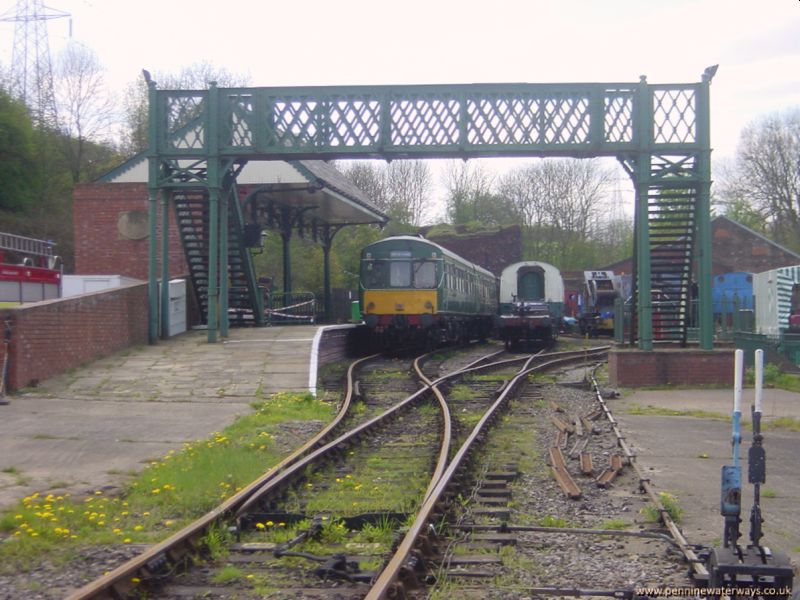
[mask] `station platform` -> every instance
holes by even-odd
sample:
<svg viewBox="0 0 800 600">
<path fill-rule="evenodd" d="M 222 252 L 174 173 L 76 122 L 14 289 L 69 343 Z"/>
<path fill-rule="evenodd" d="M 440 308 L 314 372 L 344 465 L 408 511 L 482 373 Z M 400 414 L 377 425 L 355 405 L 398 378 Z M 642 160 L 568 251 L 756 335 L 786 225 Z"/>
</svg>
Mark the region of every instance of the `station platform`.
<svg viewBox="0 0 800 600">
<path fill-rule="evenodd" d="M 250 403 L 282 391 L 315 392 L 320 335 L 326 328 L 310 324 L 278 327 L 231 329 L 231 336 L 224 342 L 209 345 L 205 331 L 188 332 L 153 345 L 129 349 L 52 379 L 8 397 L 9 404 L 0 406 L 0 510 L 33 492 L 58 489 L 76 494 L 120 483 L 125 473 L 139 469 L 148 460 L 228 426 L 237 415 L 249 413 Z"/>
</svg>

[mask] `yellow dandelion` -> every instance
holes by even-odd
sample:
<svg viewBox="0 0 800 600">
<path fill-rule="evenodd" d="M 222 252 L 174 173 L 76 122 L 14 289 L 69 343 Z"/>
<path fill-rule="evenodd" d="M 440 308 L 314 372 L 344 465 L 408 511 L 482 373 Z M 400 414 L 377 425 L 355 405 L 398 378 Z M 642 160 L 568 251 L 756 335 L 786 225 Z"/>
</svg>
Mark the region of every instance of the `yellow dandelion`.
<svg viewBox="0 0 800 600">
<path fill-rule="evenodd" d="M 260 530 L 261 530 L 265 529 L 265 525 L 263 523 L 257 522 L 256 524 L 256 528 Z"/>
<path fill-rule="evenodd" d="M 166 520 L 164 523 L 165 526 L 170 527 L 174 524 L 174 521 L 172 520 Z"/>
<path fill-rule="evenodd" d="M 144 514 L 142 515 L 146 517 L 150 516 L 150 512 L 146 511 L 141 514 Z"/>
<path fill-rule="evenodd" d="M 267 527 L 273 527 L 274 525 L 274 523 L 270 520 L 271 521 L 267 521 L 266 524 Z"/>
<path fill-rule="evenodd" d="M 131 543 L 131 538 L 125 538 L 123 541 L 123 543 Z"/>
<path fill-rule="evenodd" d="M 136 577 L 132 577 L 131 580 L 132 583 L 137 584 L 141 582 L 140 578 Z"/>
<path fill-rule="evenodd" d="M 140 524 L 133 527 L 134 531 L 140 531 L 144 529 L 144 527 Z"/>
</svg>

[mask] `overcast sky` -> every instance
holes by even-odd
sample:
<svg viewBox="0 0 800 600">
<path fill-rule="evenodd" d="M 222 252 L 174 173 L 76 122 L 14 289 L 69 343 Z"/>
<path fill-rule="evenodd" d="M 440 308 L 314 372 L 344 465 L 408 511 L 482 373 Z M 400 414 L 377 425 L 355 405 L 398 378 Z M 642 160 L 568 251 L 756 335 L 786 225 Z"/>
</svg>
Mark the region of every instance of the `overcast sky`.
<svg viewBox="0 0 800 600">
<path fill-rule="evenodd" d="M 800 3 L 796 0 L 565 0 L 473 1 L 457 0 L 322 0 L 209 2 L 178 0 L 45 0 L 47 6 L 71 13 L 72 37 L 95 51 L 108 71 L 107 82 L 119 93 L 146 68 L 152 72 L 174 72 L 204 59 L 228 70 L 248 75 L 252 86 L 509 82 L 634 82 L 644 74 L 650 83 L 697 82 L 708 65 L 721 65 L 711 87 L 712 145 L 715 159 L 732 156 L 742 127 L 761 116 L 800 105 Z M 69 19 L 48 21 L 52 51 L 56 53 L 68 37 Z M 0 62 L 9 65 L 14 31 L 13 23 L 0 23 Z M 0 0 L 0 13 L 13 12 L 16 1 Z"/>
</svg>

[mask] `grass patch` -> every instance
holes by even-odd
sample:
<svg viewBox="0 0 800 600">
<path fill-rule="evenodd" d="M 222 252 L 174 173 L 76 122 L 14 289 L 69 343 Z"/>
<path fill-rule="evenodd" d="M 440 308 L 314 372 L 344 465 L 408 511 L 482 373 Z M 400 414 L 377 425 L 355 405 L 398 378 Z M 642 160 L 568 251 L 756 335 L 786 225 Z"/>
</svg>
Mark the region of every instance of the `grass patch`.
<svg viewBox="0 0 800 600">
<path fill-rule="evenodd" d="M 238 580 L 244 579 L 245 576 L 243 571 L 239 568 L 232 565 L 226 565 L 214 574 L 211 581 L 217 584 L 223 584 Z"/>
<path fill-rule="evenodd" d="M 716 420 L 730 421 L 730 417 L 724 414 L 711 411 L 670 409 L 662 407 L 644 406 L 634 404 L 626 409 L 627 414 L 631 415 L 648 416 L 674 416 L 715 419 Z"/>
<path fill-rule="evenodd" d="M 800 376 L 786 373 L 781 373 L 778 365 L 771 363 L 764 364 L 763 377 L 763 382 L 766 387 L 778 388 L 790 391 L 800 392 Z M 753 368 L 747 368 L 745 374 L 745 383 L 750 386 L 753 386 L 755 382 L 755 372 Z"/>
<path fill-rule="evenodd" d="M 562 518 L 559 518 L 547 515 L 538 520 L 538 524 L 542 527 L 563 528 L 571 528 L 572 526 L 569 522 Z"/>
<path fill-rule="evenodd" d="M 760 494 L 762 498 L 773 498 L 777 497 L 777 493 L 774 489 L 768 488 L 765 488 L 761 489 Z"/>
<path fill-rule="evenodd" d="M 669 493 L 661 491 L 658 495 L 662 506 L 673 521 L 678 523 L 684 511 L 680 506 L 676 497 Z M 655 523 L 660 522 L 661 518 L 660 510 L 656 506 L 649 505 L 642 508 L 640 512 L 644 515 L 647 520 Z"/>
<path fill-rule="evenodd" d="M 19 475 L 20 473 L 19 469 L 15 467 L 11 466 L 4 468 L 0 470 L 0 472 L 13 475 Z"/>
<path fill-rule="evenodd" d="M 287 451 L 276 447 L 273 436 L 282 422 L 302 420 L 330 420 L 333 408 L 308 394 L 280 393 L 267 401 L 253 404 L 254 411 L 238 419 L 224 431 L 213 434 L 209 439 L 188 443 L 179 451 L 171 450 L 159 460 L 150 461 L 144 470 L 131 482 L 120 496 L 111 497 L 100 490 L 83 499 L 72 498 L 69 494 L 58 495 L 33 493 L 0 516 L 0 533 L 9 538 L 0 545 L 0 571 L 16 569 L 40 560 L 42 554 L 57 550 L 60 555 L 70 545 L 129 543 L 151 543 L 159 541 L 241 489 L 282 458 Z M 213 540 L 209 537 L 205 543 L 213 552 Z"/>
<path fill-rule="evenodd" d="M 796 432 L 800 432 L 800 420 L 792 417 L 780 417 L 774 419 L 766 420 L 762 420 L 762 428 L 772 430 L 778 429 L 781 430 L 786 430 Z"/>
<path fill-rule="evenodd" d="M 600 524 L 599 528 L 609 530 L 624 530 L 630 528 L 633 524 L 621 518 L 616 518 L 604 522 Z"/>
<path fill-rule="evenodd" d="M 459 384 L 454 386 L 453 386 L 448 397 L 453 401 L 466 402 L 473 400 L 476 396 L 476 392 L 467 385 Z"/>
</svg>

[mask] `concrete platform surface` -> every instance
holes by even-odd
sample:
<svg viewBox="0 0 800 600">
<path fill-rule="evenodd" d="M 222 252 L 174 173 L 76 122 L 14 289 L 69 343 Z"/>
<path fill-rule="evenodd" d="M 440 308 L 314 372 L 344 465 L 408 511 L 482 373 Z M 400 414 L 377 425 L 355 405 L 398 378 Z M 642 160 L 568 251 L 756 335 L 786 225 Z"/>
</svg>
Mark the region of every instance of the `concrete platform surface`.
<svg viewBox="0 0 800 600">
<path fill-rule="evenodd" d="M 609 400 L 609 406 L 637 456 L 637 461 L 656 489 L 675 495 L 684 512 L 679 524 L 690 544 L 719 545 L 722 539 L 723 519 L 720 515 L 721 466 L 732 464 L 731 424 L 719 417 L 639 415 L 630 413 L 640 407 L 686 411 L 702 411 L 726 417 L 732 412 L 733 390 L 708 390 L 641 390 L 623 394 L 622 398 Z M 787 553 L 796 566 L 800 563 L 800 432 L 764 427 L 762 431 L 767 459 L 766 482 L 762 487 L 761 509 L 765 520 L 762 544 Z M 749 422 L 743 427 L 740 457 L 743 477 L 742 518 L 740 543 L 748 544 L 753 485 L 747 483 L 747 451 L 751 444 L 750 409 L 754 396 L 753 389 L 744 389 L 742 415 Z M 779 417 L 789 417 L 800 420 L 800 394 L 776 389 L 764 389 L 763 420 L 767 424 Z"/>
<path fill-rule="evenodd" d="M 208 345 L 205 331 L 192 331 L 154 345 L 129 349 L 76 370 L 42 382 L 40 386 L 9 397 L 10 403 L 0 407 L 0 510 L 31 493 L 55 488 L 77 493 L 121 482 L 125 473 L 142 468 L 143 463 L 187 442 L 202 438 L 229 425 L 237 415 L 250 412 L 249 403 L 278 391 L 307 391 L 312 343 L 319 326 L 289 326 L 252 329 L 233 329 L 227 342 Z"/>
</svg>

